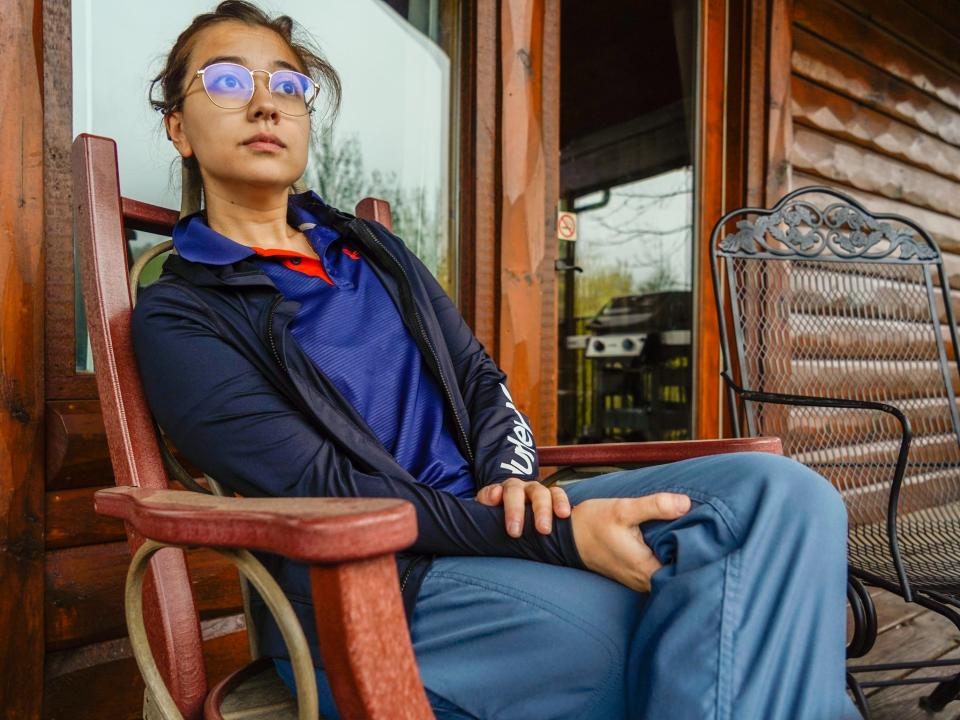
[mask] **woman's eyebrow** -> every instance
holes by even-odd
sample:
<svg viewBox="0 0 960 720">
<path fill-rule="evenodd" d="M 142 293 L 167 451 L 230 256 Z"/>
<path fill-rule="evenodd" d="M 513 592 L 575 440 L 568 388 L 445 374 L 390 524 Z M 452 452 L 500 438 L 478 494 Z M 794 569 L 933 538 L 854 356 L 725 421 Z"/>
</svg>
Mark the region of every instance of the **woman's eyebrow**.
<svg viewBox="0 0 960 720">
<path fill-rule="evenodd" d="M 231 62 L 247 66 L 247 62 L 245 58 L 238 56 L 228 56 L 223 55 L 210 58 L 201 64 L 201 69 L 218 62 Z M 282 68 L 300 72 L 296 66 L 284 60 L 279 59 L 272 62 L 272 66 L 276 68 Z"/>
<path fill-rule="evenodd" d="M 209 58 L 201 64 L 200 68 L 204 68 L 209 65 L 220 62 L 231 62 L 239 64 L 245 64 L 245 59 L 238 56 L 231 56 L 222 55 Z"/>
</svg>

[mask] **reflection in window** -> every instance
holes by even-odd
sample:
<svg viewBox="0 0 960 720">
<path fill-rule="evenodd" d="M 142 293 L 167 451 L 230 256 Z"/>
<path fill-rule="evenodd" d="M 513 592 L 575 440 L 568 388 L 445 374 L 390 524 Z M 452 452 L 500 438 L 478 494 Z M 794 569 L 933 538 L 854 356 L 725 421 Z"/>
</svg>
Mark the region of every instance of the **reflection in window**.
<svg viewBox="0 0 960 720">
<path fill-rule="evenodd" d="M 452 101 L 452 68 L 456 66 L 456 4 L 434 0 L 286 0 L 259 4 L 270 13 L 286 12 L 308 30 L 341 77 L 344 103 L 332 129 L 323 113 L 318 113 L 322 131 L 311 149 L 306 176 L 309 186 L 331 204 L 349 212 L 366 195 L 390 201 L 395 231 L 417 253 L 451 295 L 456 297 L 456 219 L 450 209 L 456 170 L 451 152 L 452 122 L 457 113 Z M 74 0 L 72 4 L 73 58 L 73 133 L 90 132 L 117 139 L 121 189 L 126 196 L 166 207 L 179 207 L 179 158 L 163 132 L 160 117 L 150 110 L 146 97 L 149 84 L 177 36 L 196 14 L 207 11 L 216 3 L 193 0 L 166 0 L 161 11 L 145 12 L 142 4 L 113 0 Z M 82 304 L 77 297 L 77 370 L 92 370 Z M 128 238 L 130 262 L 161 238 L 138 232 Z M 157 278 L 163 256 L 146 268 L 145 283 Z"/>
<path fill-rule="evenodd" d="M 611 297 L 667 291 L 691 291 L 691 250 L 693 183 L 691 166 L 686 167 L 615 187 L 605 193 L 597 192 L 577 198 L 574 208 L 587 208 L 578 214 L 579 238 L 577 245 L 578 263 L 584 270 L 575 287 L 575 314 L 579 317 L 594 316 Z"/>
<path fill-rule="evenodd" d="M 694 167 L 696 4 L 690 0 L 638 3 L 621 0 L 592 4 L 564 0 L 561 13 L 561 196 L 564 209 L 577 212 L 577 240 L 559 240 L 559 298 L 558 439 L 561 443 L 688 438 L 691 426 Z"/>
</svg>

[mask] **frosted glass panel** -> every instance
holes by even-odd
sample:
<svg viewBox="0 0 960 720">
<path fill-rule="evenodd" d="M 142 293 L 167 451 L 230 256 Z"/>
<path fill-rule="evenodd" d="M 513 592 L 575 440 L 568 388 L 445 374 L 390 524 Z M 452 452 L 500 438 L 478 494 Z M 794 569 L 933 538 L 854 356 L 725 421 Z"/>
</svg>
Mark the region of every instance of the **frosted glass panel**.
<svg viewBox="0 0 960 720">
<path fill-rule="evenodd" d="M 340 75 L 343 86 L 342 110 L 332 130 L 328 125 L 312 149 L 306 176 L 309 185 L 331 204 L 351 212 L 358 200 L 371 194 L 391 202 L 395 230 L 423 260 L 453 296 L 456 259 L 449 198 L 453 197 L 451 159 L 451 61 L 445 39 L 456 35 L 442 24 L 451 22 L 436 0 L 286 0 L 259 4 L 270 13 L 286 12 L 305 28 Z M 174 0 L 151 6 L 119 0 L 74 0 L 72 5 L 73 57 L 73 133 L 89 132 L 114 138 L 118 142 L 121 190 L 126 196 L 168 207 L 179 208 L 179 157 L 163 131 L 161 117 L 148 105 L 149 80 L 159 72 L 164 58 L 178 35 L 196 14 L 210 10 L 216 3 Z M 77 370 L 92 370 L 82 315 L 82 303 L 78 303 Z M 130 233 L 131 261 L 158 238 L 141 233 Z M 321 109 L 315 117 L 324 121 L 327 116 Z"/>
</svg>

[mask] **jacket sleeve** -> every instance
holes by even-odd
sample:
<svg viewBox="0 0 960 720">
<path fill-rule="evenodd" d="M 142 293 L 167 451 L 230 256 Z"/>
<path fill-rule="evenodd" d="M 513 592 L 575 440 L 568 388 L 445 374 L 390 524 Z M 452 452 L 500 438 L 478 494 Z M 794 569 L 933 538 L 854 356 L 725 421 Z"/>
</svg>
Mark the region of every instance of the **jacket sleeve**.
<svg viewBox="0 0 960 720">
<path fill-rule="evenodd" d="M 384 497 L 408 499 L 416 508 L 419 532 L 412 551 L 425 554 L 507 556 L 584 568 L 574 543 L 569 519 L 555 518 L 553 532 L 547 536 L 536 531 L 529 507 L 522 538 L 512 539 L 505 533 L 503 507 L 487 507 L 471 499 L 463 499 L 412 480 L 362 471 L 269 381 L 267 374 L 257 368 L 249 352 L 230 342 L 219 330 L 217 319 L 192 292 L 160 281 L 145 290 L 132 315 L 133 344 L 147 401 L 157 421 L 183 455 L 226 487 L 247 496 Z"/>
<path fill-rule="evenodd" d="M 425 265 L 411 253 L 418 272 L 425 285 L 453 361 L 458 382 L 470 419 L 470 434 L 476 457 L 475 468 L 478 485 L 482 486 L 514 477 L 536 481 L 539 477 L 536 446 L 529 419 L 514 403 L 506 383 L 508 378 L 487 353 L 443 288 Z"/>
</svg>

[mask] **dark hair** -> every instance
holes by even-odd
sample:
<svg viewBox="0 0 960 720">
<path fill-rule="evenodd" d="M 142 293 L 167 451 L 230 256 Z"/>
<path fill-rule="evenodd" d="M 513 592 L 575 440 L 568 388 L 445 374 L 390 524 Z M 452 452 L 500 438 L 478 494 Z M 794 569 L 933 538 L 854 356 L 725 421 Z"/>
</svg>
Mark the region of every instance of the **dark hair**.
<svg viewBox="0 0 960 720">
<path fill-rule="evenodd" d="M 211 12 L 197 15 L 177 39 L 167 56 L 163 70 L 150 82 L 149 101 L 154 109 L 163 114 L 177 110 L 183 102 L 188 65 L 197 34 L 202 30 L 215 24 L 228 21 L 241 22 L 251 26 L 267 28 L 283 38 L 297 58 L 302 70 L 316 81 L 328 97 L 329 118 L 332 123 L 339 111 L 342 97 L 341 83 L 338 73 L 326 60 L 306 33 L 287 15 L 271 17 L 247 0 L 224 0 Z M 202 184 L 196 157 L 183 159 L 182 168 L 182 191 L 181 214 L 188 214 L 199 209 Z"/>
<path fill-rule="evenodd" d="M 195 36 L 202 30 L 219 22 L 234 21 L 266 28 L 276 33 L 285 40 L 299 61 L 302 71 L 313 78 L 327 93 L 330 98 L 331 115 L 335 116 L 339 110 L 341 99 L 341 83 L 338 73 L 323 57 L 313 43 L 289 16 L 283 15 L 272 18 L 247 0 L 225 0 L 218 4 L 214 11 L 197 15 L 190 24 L 179 36 L 167 56 L 165 67 L 152 81 L 150 87 L 150 102 L 154 109 L 164 114 L 178 109 L 183 100 L 184 87 L 190 54 L 193 48 Z M 155 94 L 158 84 L 160 88 L 159 95 Z"/>
</svg>

